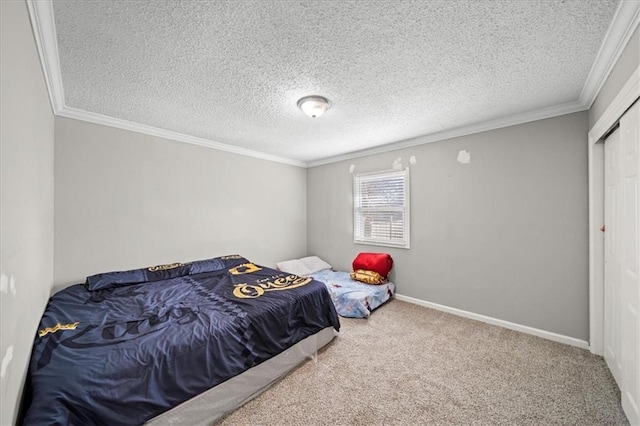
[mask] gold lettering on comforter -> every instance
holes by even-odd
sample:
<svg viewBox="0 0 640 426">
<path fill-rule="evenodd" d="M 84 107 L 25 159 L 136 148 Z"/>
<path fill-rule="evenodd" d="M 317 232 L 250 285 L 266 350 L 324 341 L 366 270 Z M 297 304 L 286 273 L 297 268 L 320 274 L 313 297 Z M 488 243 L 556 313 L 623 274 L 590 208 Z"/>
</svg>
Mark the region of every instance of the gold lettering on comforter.
<svg viewBox="0 0 640 426">
<path fill-rule="evenodd" d="M 245 284 L 236 284 L 233 293 L 237 298 L 256 298 L 262 296 L 265 292 L 285 290 L 303 286 L 312 281 L 312 278 L 301 277 L 294 275 L 287 276 L 280 276 L 272 277 L 272 281 L 263 281 L 253 285 Z"/>
<path fill-rule="evenodd" d="M 172 264 L 168 264 L 153 266 L 148 268 L 149 272 L 154 272 L 158 271 L 174 269 L 175 268 L 186 265 L 185 263 L 170 263 Z"/>
<path fill-rule="evenodd" d="M 232 275 L 238 275 L 251 273 L 259 271 L 263 269 L 252 263 L 246 263 L 235 267 L 228 270 Z"/>
<path fill-rule="evenodd" d="M 240 259 L 243 257 L 238 254 L 232 254 L 234 255 L 229 255 L 220 257 L 221 260 Z"/>
<path fill-rule="evenodd" d="M 55 326 L 42 329 L 38 333 L 40 337 L 42 337 L 50 333 L 54 333 L 58 331 L 59 330 L 75 330 L 79 322 L 74 322 L 76 323 L 63 324 L 57 323 Z"/>
</svg>

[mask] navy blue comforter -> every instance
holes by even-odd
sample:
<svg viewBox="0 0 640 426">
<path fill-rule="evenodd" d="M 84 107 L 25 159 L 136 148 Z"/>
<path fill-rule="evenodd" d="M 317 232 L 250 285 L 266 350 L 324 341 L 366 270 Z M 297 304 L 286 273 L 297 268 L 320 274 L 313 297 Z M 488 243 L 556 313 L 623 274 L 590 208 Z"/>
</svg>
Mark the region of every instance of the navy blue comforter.
<svg viewBox="0 0 640 426">
<path fill-rule="evenodd" d="M 78 284 L 60 291 L 51 298 L 41 321 L 32 352 L 26 388 L 27 409 L 24 424 L 140 424 L 208 389 L 274 356 L 303 339 L 329 326 L 339 329 L 338 317 L 325 285 L 312 279 L 294 276 L 254 264 L 239 256 L 234 255 L 184 264 L 180 263 L 130 271 L 108 273 L 89 277 L 84 285 Z"/>
</svg>

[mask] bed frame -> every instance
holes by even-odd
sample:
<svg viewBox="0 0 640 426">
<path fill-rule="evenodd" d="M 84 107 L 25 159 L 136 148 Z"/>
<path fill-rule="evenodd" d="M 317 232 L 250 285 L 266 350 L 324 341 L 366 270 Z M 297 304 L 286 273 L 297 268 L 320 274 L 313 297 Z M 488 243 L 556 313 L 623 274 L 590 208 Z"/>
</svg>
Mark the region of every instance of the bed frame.
<svg viewBox="0 0 640 426">
<path fill-rule="evenodd" d="M 292 370 L 309 358 L 316 362 L 318 350 L 331 342 L 337 334 L 332 327 L 328 327 L 304 339 L 281 353 L 193 398 L 147 422 L 148 425 L 210 425 L 257 396 Z"/>
</svg>

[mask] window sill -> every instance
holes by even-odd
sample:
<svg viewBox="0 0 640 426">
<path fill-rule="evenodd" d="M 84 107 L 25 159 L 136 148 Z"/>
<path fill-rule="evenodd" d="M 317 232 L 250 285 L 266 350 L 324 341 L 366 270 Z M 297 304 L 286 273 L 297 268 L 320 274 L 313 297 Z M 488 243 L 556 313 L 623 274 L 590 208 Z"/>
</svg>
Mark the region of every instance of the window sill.
<svg viewBox="0 0 640 426">
<path fill-rule="evenodd" d="M 410 249 L 410 245 L 407 241 L 407 243 L 391 243 L 376 241 L 354 240 L 354 244 L 365 245 L 380 246 L 385 247 L 405 249 Z"/>
</svg>

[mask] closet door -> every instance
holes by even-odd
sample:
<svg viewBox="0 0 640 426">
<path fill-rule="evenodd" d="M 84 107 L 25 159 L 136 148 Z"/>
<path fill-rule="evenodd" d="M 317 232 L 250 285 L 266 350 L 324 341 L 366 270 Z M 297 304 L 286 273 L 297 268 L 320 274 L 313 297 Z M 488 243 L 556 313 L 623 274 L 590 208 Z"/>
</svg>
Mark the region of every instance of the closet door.
<svg viewBox="0 0 640 426">
<path fill-rule="evenodd" d="M 640 305 L 640 206 L 640 100 L 633 107 L 627 111 L 620 121 L 620 154 L 621 181 L 623 193 L 623 200 L 621 216 L 621 250 L 622 254 L 621 285 L 621 304 L 620 309 L 622 325 L 621 345 L 622 355 L 622 373 L 621 394 L 623 408 L 631 424 L 636 425 L 640 424 L 640 317 L 639 313 Z"/>
<path fill-rule="evenodd" d="M 620 205 L 622 199 L 620 179 L 621 175 L 620 164 L 620 129 L 618 129 L 605 140 L 605 249 L 604 312 L 604 358 L 619 387 L 622 388 L 621 325 L 621 271 L 622 259 L 621 252 Z"/>
</svg>

